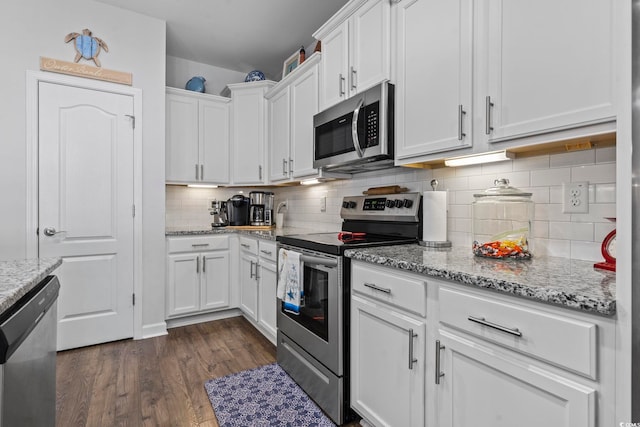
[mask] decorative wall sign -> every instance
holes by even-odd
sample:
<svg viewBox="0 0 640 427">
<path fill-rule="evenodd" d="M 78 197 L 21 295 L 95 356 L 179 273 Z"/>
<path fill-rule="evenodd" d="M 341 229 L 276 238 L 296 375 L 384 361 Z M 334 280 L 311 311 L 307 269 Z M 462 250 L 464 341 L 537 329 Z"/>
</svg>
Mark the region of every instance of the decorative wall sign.
<svg viewBox="0 0 640 427">
<path fill-rule="evenodd" d="M 132 85 L 132 73 L 105 69 L 84 64 L 80 64 L 44 57 L 40 57 L 40 70 L 83 77 L 128 85 Z"/>
<path fill-rule="evenodd" d="M 108 52 L 108 46 L 102 39 L 92 36 L 92 32 L 88 29 L 83 29 L 82 34 L 78 33 L 69 33 L 64 40 L 67 44 L 70 40 L 75 40 L 74 45 L 77 53 L 74 62 L 78 63 L 81 58 L 89 60 L 93 60 L 97 67 L 101 67 L 101 63 L 98 59 L 99 52 L 103 49 Z"/>
</svg>

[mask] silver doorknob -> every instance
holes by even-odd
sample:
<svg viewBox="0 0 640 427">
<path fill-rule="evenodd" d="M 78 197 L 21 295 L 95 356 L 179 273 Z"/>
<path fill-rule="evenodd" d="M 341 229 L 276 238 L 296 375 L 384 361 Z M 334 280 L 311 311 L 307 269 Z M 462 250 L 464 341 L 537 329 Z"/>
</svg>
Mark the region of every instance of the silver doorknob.
<svg viewBox="0 0 640 427">
<path fill-rule="evenodd" d="M 64 233 L 67 231 L 56 231 L 55 228 L 51 227 L 48 227 L 43 230 L 43 231 L 46 236 L 53 236 L 59 233 Z"/>
</svg>

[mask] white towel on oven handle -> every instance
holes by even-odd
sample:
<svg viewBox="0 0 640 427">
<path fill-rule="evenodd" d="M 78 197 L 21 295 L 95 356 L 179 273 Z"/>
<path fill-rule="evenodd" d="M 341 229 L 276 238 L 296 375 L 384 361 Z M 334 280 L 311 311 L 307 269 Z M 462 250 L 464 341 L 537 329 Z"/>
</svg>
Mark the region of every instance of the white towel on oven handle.
<svg viewBox="0 0 640 427">
<path fill-rule="evenodd" d="M 284 305 L 284 310 L 295 314 L 299 314 L 301 303 L 303 296 L 303 266 L 300 253 L 280 248 L 278 255 L 278 276 L 277 297 L 283 301 Z"/>
</svg>

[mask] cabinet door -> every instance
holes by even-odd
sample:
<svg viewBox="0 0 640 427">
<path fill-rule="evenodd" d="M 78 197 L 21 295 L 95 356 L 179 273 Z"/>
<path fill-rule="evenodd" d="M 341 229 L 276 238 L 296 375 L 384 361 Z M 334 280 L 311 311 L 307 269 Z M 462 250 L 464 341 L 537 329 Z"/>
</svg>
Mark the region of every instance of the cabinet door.
<svg viewBox="0 0 640 427">
<path fill-rule="evenodd" d="M 425 338 L 426 328 L 424 323 L 375 304 L 356 296 L 351 297 L 351 405 L 359 414 L 377 426 L 424 426 L 425 402 Z M 409 369 L 409 359 L 414 360 Z"/>
<path fill-rule="evenodd" d="M 292 83 L 291 88 L 291 126 L 292 130 L 291 149 L 293 176 L 295 178 L 312 175 L 317 173 L 317 169 L 313 168 L 314 148 L 313 142 L 314 138 L 313 116 L 318 113 L 319 104 L 318 101 L 318 67 L 315 65 L 312 69 Z"/>
<path fill-rule="evenodd" d="M 473 21 L 471 0 L 405 0 L 398 4 L 397 18 L 397 49 L 396 120 L 397 126 L 396 155 L 399 159 L 419 155 L 471 146 L 472 90 L 472 37 Z"/>
<path fill-rule="evenodd" d="M 350 20 L 349 34 L 350 38 L 349 51 L 349 66 L 347 79 L 350 95 L 360 92 L 390 77 L 390 0 L 369 0 L 356 11 Z M 423 33 L 418 39 L 425 42 L 425 37 Z M 426 56 L 423 51 L 419 51 L 421 56 Z M 422 29 L 427 29 L 427 25 L 423 24 Z"/>
<path fill-rule="evenodd" d="M 184 96 L 167 94 L 166 99 L 166 180 L 176 182 L 194 182 L 199 177 L 198 128 L 198 100 Z"/>
<path fill-rule="evenodd" d="M 265 112 L 265 103 L 262 89 L 248 90 L 239 90 L 233 94 L 233 119 L 233 183 L 238 184 L 262 184 L 264 179 L 263 162 L 265 136 L 264 132 Z"/>
<path fill-rule="evenodd" d="M 205 310 L 225 307 L 229 306 L 230 273 L 229 264 L 229 251 L 203 253 L 202 256 L 201 291 L 202 289 L 201 309 Z"/>
<path fill-rule="evenodd" d="M 290 157 L 289 150 L 291 137 L 290 126 L 290 100 L 289 87 L 286 87 L 269 100 L 269 149 L 270 153 L 269 178 L 273 182 L 288 180 L 290 167 L 289 162 Z"/>
<path fill-rule="evenodd" d="M 259 273 L 258 298 L 259 302 L 258 319 L 258 323 L 271 335 L 272 341 L 275 342 L 277 331 L 276 321 L 277 307 L 276 291 L 277 281 L 277 271 L 276 264 L 271 262 L 266 262 L 260 259 Z"/>
<path fill-rule="evenodd" d="M 524 0 L 486 1 L 487 14 L 486 25 L 488 35 L 485 50 L 479 57 L 486 58 L 486 75 L 478 81 L 489 82 L 485 92 L 478 93 L 481 104 L 488 95 L 494 106 L 487 106 L 489 118 L 488 140 L 494 141 L 519 135 L 534 134 L 591 123 L 615 119 L 613 56 L 616 49 L 613 43 L 613 0 L 570 0 L 559 2 L 551 0 L 531 1 Z"/>
<path fill-rule="evenodd" d="M 200 269 L 201 267 L 199 254 L 168 255 L 167 302 L 167 316 L 179 315 L 196 312 L 200 309 Z"/>
<path fill-rule="evenodd" d="M 339 102 L 347 97 L 348 59 L 348 20 L 335 29 L 322 40 L 322 59 L 321 64 L 322 70 L 321 74 L 322 78 L 320 102 L 323 110 Z"/>
<path fill-rule="evenodd" d="M 257 321 L 257 313 L 258 295 L 256 274 L 258 266 L 257 261 L 258 261 L 257 257 L 245 253 L 241 253 L 240 258 L 240 307 L 245 314 L 254 321 Z"/>
<path fill-rule="evenodd" d="M 230 144 L 229 133 L 229 104 L 213 101 L 199 100 L 199 110 L 200 118 L 199 122 L 200 160 L 202 166 L 201 173 L 201 180 L 208 183 L 221 184 L 228 184 L 230 180 L 229 171 L 229 148 Z"/>
<path fill-rule="evenodd" d="M 437 386 L 439 407 L 439 426 L 446 427 L 482 426 L 501 427 L 521 426 L 526 427 L 552 426 L 557 427 L 582 427 L 595 425 L 596 391 L 590 388 L 537 368 L 531 364 L 493 350 L 478 343 L 441 330 L 440 340 L 445 349 L 440 351 L 442 376 Z"/>
</svg>

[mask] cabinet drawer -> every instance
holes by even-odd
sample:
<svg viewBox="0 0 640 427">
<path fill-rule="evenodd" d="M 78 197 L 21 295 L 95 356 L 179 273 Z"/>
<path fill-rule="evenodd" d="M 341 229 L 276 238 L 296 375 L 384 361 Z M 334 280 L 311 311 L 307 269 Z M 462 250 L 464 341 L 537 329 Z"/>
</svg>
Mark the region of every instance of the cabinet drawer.
<svg viewBox="0 0 640 427">
<path fill-rule="evenodd" d="M 198 252 L 214 250 L 221 250 L 229 248 L 229 236 L 225 235 L 223 236 L 214 236 L 182 237 L 169 238 L 168 240 L 167 249 L 169 253 L 184 252 Z"/>
<path fill-rule="evenodd" d="M 260 258 L 276 262 L 277 258 L 277 250 L 275 242 L 272 242 L 261 240 L 259 242 L 259 254 Z"/>
<path fill-rule="evenodd" d="M 585 375 L 596 380 L 596 336 L 597 328 L 596 324 L 519 305 L 487 298 L 449 288 L 441 287 L 439 292 L 440 322 L 473 334 L 520 352 Z"/>
<path fill-rule="evenodd" d="M 244 237 L 240 237 L 239 241 L 240 243 L 240 250 L 243 251 L 248 252 L 255 255 L 258 255 L 258 242 L 256 239 L 252 238 Z"/>
<path fill-rule="evenodd" d="M 352 291 L 369 297 L 398 307 L 404 310 L 412 312 L 421 316 L 426 316 L 426 280 L 400 273 L 398 270 L 393 270 L 379 267 L 369 264 L 352 263 Z"/>
</svg>

